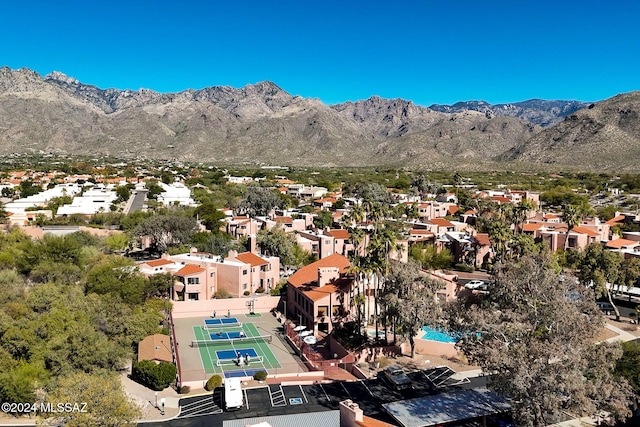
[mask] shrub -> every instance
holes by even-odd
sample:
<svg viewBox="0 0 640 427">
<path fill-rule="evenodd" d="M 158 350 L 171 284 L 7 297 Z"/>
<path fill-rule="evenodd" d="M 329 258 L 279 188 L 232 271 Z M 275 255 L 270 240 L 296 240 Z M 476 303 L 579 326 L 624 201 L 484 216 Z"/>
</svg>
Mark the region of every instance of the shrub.
<svg viewBox="0 0 640 427">
<path fill-rule="evenodd" d="M 218 289 L 215 293 L 215 298 L 220 299 L 229 298 L 230 296 L 229 292 L 225 289 Z"/>
<path fill-rule="evenodd" d="M 175 379 L 178 370 L 174 364 L 165 362 L 156 363 L 148 360 L 144 360 L 139 362 L 134 362 L 132 370 L 132 379 L 144 385 L 153 390 L 160 391 L 169 386 Z"/>
<path fill-rule="evenodd" d="M 222 385 L 222 377 L 219 375 L 212 375 L 214 376 L 210 377 L 205 386 L 205 390 L 209 391 L 213 391 L 214 390 Z"/>
<path fill-rule="evenodd" d="M 270 291 L 270 295 L 272 296 L 276 296 L 285 295 L 286 293 L 286 280 L 282 281 L 276 285 L 276 287 L 271 289 Z"/>
<path fill-rule="evenodd" d="M 181 395 L 182 394 L 188 394 L 191 390 L 190 386 L 186 385 L 185 385 L 181 387 L 179 391 Z"/>
<path fill-rule="evenodd" d="M 250 293 L 248 290 L 243 292 L 244 296 L 249 296 L 250 294 Z"/>
<path fill-rule="evenodd" d="M 254 374 L 254 379 L 258 381 L 262 381 L 266 380 L 267 376 L 267 373 L 264 371 L 259 371 Z"/>
<path fill-rule="evenodd" d="M 256 289 L 256 293 L 264 293 L 265 291 L 266 290 L 262 287 L 260 287 Z"/>
<path fill-rule="evenodd" d="M 455 268 L 456 270 L 470 273 L 474 271 L 474 267 L 467 264 L 461 263 L 459 263 L 455 265 Z"/>
</svg>

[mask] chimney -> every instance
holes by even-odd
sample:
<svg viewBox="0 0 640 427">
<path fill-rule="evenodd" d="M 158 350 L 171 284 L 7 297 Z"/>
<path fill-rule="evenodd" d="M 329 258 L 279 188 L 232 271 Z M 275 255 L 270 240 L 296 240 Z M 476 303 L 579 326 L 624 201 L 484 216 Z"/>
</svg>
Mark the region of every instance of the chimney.
<svg viewBox="0 0 640 427">
<path fill-rule="evenodd" d="M 358 424 L 359 422 L 363 422 L 363 412 L 357 403 L 355 403 L 350 400 L 346 400 L 339 403 L 340 417 L 340 427 L 359 427 Z"/>
<path fill-rule="evenodd" d="M 318 267 L 318 282 L 317 286 L 320 287 L 330 283 L 332 281 L 338 279 L 340 275 L 338 267 Z"/>
</svg>

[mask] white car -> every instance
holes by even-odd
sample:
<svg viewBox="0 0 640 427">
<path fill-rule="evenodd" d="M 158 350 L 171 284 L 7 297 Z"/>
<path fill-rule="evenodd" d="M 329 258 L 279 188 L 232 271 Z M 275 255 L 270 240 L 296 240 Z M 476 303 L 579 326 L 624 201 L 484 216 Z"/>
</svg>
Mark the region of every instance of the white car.
<svg viewBox="0 0 640 427">
<path fill-rule="evenodd" d="M 486 290 L 487 286 L 485 282 L 480 280 L 472 280 L 468 282 L 463 286 L 467 289 L 474 290 Z"/>
</svg>

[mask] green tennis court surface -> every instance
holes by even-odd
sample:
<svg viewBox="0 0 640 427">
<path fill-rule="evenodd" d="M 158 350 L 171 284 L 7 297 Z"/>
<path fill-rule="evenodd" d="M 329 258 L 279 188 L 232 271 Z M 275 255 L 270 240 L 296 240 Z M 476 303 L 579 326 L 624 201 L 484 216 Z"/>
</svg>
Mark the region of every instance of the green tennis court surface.
<svg viewBox="0 0 640 427">
<path fill-rule="evenodd" d="M 269 374 L 269 369 L 278 369 L 282 367 L 266 341 L 252 322 L 244 322 L 241 327 L 227 327 L 222 329 L 219 336 L 203 326 L 194 326 L 193 331 L 195 340 L 191 345 L 198 348 L 204 370 L 207 375 L 220 374 L 226 377 L 239 376 L 252 376 L 259 371 L 265 371 Z M 240 331 L 244 332 L 245 338 L 226 339 L 240 336 Z M 245 360 L 245 355 L 250 355 L 248 364 Z M 239 362 L 237 358 L 238 354 L 242 357 Z"/>
</svg>

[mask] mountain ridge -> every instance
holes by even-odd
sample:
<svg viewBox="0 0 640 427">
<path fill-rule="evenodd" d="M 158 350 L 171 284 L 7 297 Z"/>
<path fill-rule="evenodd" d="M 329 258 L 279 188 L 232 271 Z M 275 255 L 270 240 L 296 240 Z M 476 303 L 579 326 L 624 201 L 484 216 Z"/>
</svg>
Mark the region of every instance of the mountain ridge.
<svg viewBox="0 0 640 427">
<path fill-rule="evenodd" d="M 458 103 L 448 107 L 454 112 L 442 112 L 402 99 L 386 99 L 374 96 L 364 100 L 327 105 L 316 99 L 291 95 L 274 83 L 266 81 L 237 88 L 217 86 L 171 93 L 162 93 L 147 89 L 134 90 L 102 89 L 57 72 L 42 76 L 28 69 L 13 70 L 3 66 L 0 70 L 0 153 L 26 152 L 47 152 L 89 154 L 106 154 L 124 157 L 173 158 L 190 161 L 240 163 L 265 163 L 294 165 L 357 166 L 400 165 L 418 167 L 439 164 L 474 167 L 505 161 L 549 164 L 549 159 L 540 154 L 547 138 L 558 138 L 554 131 L 559 125 L 569 133 L 566 120 L 584 110 L 574 110 L 583 104 L 593 108 L 609 101 L 589 104 L 573 101 L 530 100 L 496 107 L 482 101 Z M 550 145 L 561 154 L 553 158 L 569 160 L 567 165 L 590 168 L 593 162 L 586 158 L 578 165 L 562 153 L 565 143 Z M 557 124 L 540 125 L 520 118 L 523 114 L 533 116 L 561 118 Z M 627 127 L 635 128 L 635 101 L 639 96 L 631 95 L 632 102 L 626 108 L 630 111 Z M 617 130 L 612 135 L 631 135 Z M 640 144 L 627 137 L 629 144 Z M 615 129 L 620 123 L 610 123 Z"/>
</svg>

